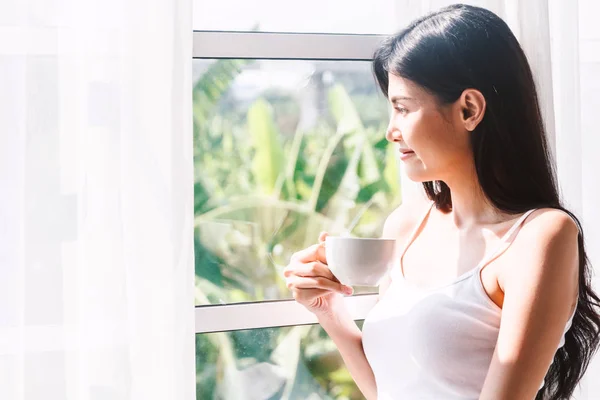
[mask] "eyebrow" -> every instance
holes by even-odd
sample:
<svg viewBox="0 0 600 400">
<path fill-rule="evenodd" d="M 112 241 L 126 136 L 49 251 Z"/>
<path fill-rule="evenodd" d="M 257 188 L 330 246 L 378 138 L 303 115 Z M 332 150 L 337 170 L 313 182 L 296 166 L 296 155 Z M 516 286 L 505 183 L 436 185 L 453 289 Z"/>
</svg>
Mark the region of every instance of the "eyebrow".
<svg viewBox="0 0 600 400">
<path fill-rule="evenodd" d="M 393 103 L 398 102 L 396 101 L 409 100 L 413 101 L 416 99 L 404 96 L 392 96 L 394 97 L 390 98 L 390 102 Z"/>
</svg>

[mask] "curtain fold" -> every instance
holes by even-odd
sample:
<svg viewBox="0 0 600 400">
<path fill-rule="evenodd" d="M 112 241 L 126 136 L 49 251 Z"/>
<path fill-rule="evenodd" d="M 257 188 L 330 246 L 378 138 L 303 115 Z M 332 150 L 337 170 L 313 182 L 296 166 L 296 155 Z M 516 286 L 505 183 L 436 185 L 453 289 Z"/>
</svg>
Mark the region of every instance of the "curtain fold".
<svg viewBox="0 0 600 400">
<path fill-rule="evenodd" d="M 0 233 L 0 399 L 194 399 L 195 395 L 193 297 L 193 185 L 191 91 L 191 0 L 135 0 L 19 2 L 0 5 Z"/>
</svg>

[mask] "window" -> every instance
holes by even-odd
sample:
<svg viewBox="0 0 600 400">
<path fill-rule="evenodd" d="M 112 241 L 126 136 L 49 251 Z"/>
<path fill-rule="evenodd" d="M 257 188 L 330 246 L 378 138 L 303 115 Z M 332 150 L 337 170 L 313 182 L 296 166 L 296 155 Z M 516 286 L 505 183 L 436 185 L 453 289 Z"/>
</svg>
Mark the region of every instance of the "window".
<svg viewBox="0 0 600 400">
<path fill-rule="evenodd" d="M 254 391 L 249 398 L 258 399 L 279 399 L 282 392 L 287 392 L 290 399 L 361 399 L 361 395 L 348 373 L 335 346 L 310 313 L 293 301 L 251 303 L 197 308 L 196 317 L 197 336 L 196 341 L 197 399 L 227 398 L 241 398 L 233 396 L 236 392 L 227 392 L 234 397 L 224 396 L 224 391 Z M 361 328 L 364 316 L 375 303 L 375 295 L 362 295 L 346 299 L 351 314 Z M 251 379 L 252 387 L 246 383 Z"/>
<path fill-rule="evenodd" d="M 337 349 L 324 330 L 318 325 L 298 325 L 287 327 L 276 327 L 201 334 L 196 334 L 197 399 L 211 399 L 215 398 L 232 399 L 244 398 L 257 399 L 278 399 L 284 397 L 292 399 L 360 399 L 362 395 L 345 367 Z"/>
<path fill-rule="evenodd" d="M 369 62 L 374 48 L 382 38 L 374 35 L 287 34 L 248 32 L 195 32 L 193 69 L 195 194 L 196 324 L 197 396 L 203 399 L 222 397 L 225 390 L 244 390 L 244 382 L 252 378 L 256 399 L 278 399 L 285 392 L 293 398 L 362 398 L 345 368 L 334 345 L 316 323 L 316 318 L 292 300 L 281 274 L 292 253 L 316 242 L 319 232 L 325 230 L 333 234 L 349 233 L 359 236 L 379 236 L 385 216 L 400 202 L 400 183 L 396 155 L 386 143 L 384 135 L 389 112 L 387 103 L 376 87 Z M 374 288 L 361 287 L 354 296 L 344 299 L 356 321 L 362 320 L 375 302 Z"/>
<path fill-rule="evenodd" d="M 290 298 L 290 293 L 281 278 L 282 271 L 293 253 L 314 243 L 321 229 L 337 235 L 348 229 L 354 235 L 371 237 L 380 235 L 382 221 L 396 203 L 400 191 L 395 152 L 383 136 L 388 116 L 385 100 L 377 90 L 368 61 L 212 59 L 194 61 L 197 78 L 195 90 L 196 106 L 196 186 L 201 196 L 196 196 L 196 263 L 199 289 L 203 298 L 200 303 L 222 303 Z"/>
</svg>

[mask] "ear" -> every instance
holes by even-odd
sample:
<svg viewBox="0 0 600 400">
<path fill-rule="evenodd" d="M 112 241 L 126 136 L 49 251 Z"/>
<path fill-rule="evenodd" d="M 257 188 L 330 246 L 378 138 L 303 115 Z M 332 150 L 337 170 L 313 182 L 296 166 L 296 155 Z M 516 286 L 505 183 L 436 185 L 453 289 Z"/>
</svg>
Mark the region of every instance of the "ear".
<svg viewBox="0 0 600 400">
<path fill-rule="evenodd" d="M 486 101 L 481 92 L 475 89 L 467 89 L 463 91 L 459 100 L 462 122 L 466 130 L 473 131 L 478 125 L 484 117 L 486 106 Z"/>
</svg>

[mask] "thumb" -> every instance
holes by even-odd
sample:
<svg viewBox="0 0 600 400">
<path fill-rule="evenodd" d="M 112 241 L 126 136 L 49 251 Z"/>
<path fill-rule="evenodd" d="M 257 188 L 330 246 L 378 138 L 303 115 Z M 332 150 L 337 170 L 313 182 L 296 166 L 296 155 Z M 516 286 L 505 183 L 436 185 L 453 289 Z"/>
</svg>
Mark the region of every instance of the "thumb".
<svg viewBox="0 0 600 400">
<path fill-rule="evenodd" d="M 319 241 L 320 243 L 324 243 L 326 239 L 327 235 L 328 237 L 329 235 L 328 233 L 323 231 L 323 232 L 320 233 L 319 237 Z"/>
</svg>

